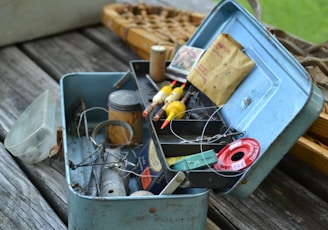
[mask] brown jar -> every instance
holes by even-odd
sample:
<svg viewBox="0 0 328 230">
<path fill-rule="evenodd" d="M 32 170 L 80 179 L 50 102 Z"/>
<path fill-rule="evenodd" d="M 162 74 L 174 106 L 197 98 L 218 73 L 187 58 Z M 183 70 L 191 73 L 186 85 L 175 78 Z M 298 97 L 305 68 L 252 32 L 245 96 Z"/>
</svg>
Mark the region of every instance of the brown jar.
<svg viewBox="0 0 328 230">
<path fill-rule="evenodd" d="M 166 60 L 166 48 L 163 46 L 156 45 L 151 47 L 150 54 L 149 73 L 150 77 L 156 82 L 161 82 L 166 79 L 165 78 Z"/>
<path fill-rule="evenodd" d="M 122 145 L 126 144 L 130 144 L 134 145 L 142 143 L 143 125 L 144 120 L 143 120 L 141 107 L 139 97 L 136 91 L 130 90 L 118 90 L 110 94 L 108 100 L 108 120 L 118 120 L 123 121 L 129 124 L 133 130 L 133 136 L 131 142 L 133 143 L 128 143 L 130 137 L 130 133 L 127 129 L 122 126 L 109 126 L 107 131 L 110 144 Z"/>
</svg>

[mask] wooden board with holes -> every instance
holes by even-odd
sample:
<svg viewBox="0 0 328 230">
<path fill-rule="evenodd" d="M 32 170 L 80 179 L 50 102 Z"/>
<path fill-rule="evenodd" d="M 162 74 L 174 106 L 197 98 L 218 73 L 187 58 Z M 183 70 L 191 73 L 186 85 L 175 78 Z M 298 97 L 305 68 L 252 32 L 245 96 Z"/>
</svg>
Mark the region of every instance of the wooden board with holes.
<svg viewBox="0 0 328 230">
<path fill-rule="evenodd" d="M 167 59 L 172 60 L 177 45 L 183 45 L 191 36 L 195 31 L 206 15 L 194 12 L 189 12 L 169 7 L 154 6 L 142 4 L 137 5 L 111 4 L 104 7 L 101 20 L 104 26 L 110 29 L 128 43 L 132 47 L 134 51 L 144 59 L 149 59 L 149 55 L 150 47 L 154 45 L 162 45 L 166 47 L 167 51 Z"/>
</svg>

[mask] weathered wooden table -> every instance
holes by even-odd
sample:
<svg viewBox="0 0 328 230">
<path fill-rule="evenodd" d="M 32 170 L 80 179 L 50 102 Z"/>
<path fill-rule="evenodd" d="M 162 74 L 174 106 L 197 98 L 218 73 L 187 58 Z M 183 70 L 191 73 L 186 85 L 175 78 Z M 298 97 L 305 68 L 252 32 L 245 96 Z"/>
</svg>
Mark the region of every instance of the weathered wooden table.
<svg viewBox="0 0 328 230">
<path fill-rule="evenodd" d="M 64 163 L 62 159 L 49 160 L 33 165 L 28 165 L 13 157 L 4 147 L 3 143 L 6 135 L 17 118 L 34 99 L 47 88 L 59 97 L 59 80 L 64 74 L 72 72 L 121 72 L 129 69 L 129 60 L 140 60 L 126 45 L 122 40 L 107 29 L 100 25 L 90 27 L 33 41 L 0 48 L 0 154 L 0 229 L 67 229 L 67 186 L 65 178 Z M 281 162 L 269 175 L 254 193 L 248 198 L 239 200 L 229 196 L 218 196 L 210 193 L 207 229 L 326 229 L 328 225 L 328 178 L 287 154 Z"/>
</svg>

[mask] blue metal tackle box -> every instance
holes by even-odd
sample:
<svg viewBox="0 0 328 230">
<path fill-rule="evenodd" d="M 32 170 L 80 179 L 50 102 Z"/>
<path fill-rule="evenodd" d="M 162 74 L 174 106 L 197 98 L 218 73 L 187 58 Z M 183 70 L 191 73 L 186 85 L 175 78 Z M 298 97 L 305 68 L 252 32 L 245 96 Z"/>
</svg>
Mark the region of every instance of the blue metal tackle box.
<svg viewBox="0 0 328 230">
<path fill-rule="evenodd" d="M 160 129 L 164 119 L 154 122 L 151 114 L 147 119 L 152 136 L 155 141 L 159 158 L 165 175 L 169 180 L 175 176 L 178 171 L 169 166 L 167 157 L 181 156 L 198 153 L 208 149 L 213 149 L 217 152 L 223 149 L 222 142 L 226 145 L 237 139 L 250 138 L 257 140 L 260 151 L 258 156 L 252 164 L 244 170 L 226 171 L 218 171 L 209 166 L 205 169 L 194 169 L 185 171 L 186 181 L 180 186 L 193 187 L 206 187 L 211 188 L 219 194 L 229 194 L 240 198 L 250 195 L 314 121 L 318 116 L 321 110 L 323 102 L 322 92 L 313 84 L 309 75 L 296 59 L 256 20 L 242 7 L 236 1 L 228 0 L 219 3 L 212 11 L 189 40 L 186 45 L 207 50 L 215 39 L 222 33 L 228 34 L 232 37 L 243 47 L 243 51 L 249 58 L 255 62 L 255 66 L 233 93 L 227 102 L 218 111 L 216 119 L 201 120 L 190 119 L 190 113 L 186 113 L 185 118 L 173 120 L 170 129 Z M 131 65 L 145 109 L 149 106 L 155 93 L 153 87 L 145 76 L 148 72 L 149 61 L 132 61 Z M 218 134 L 235 133 L 242 133 L 242 135 L 230 136 L 215 142 L 198 142 L 186 141 L 187 138 L 194 139 L 203 135 L 206 129 L 205 136 L 214 136 Z M 187 110 L 206 108 L 215 104 L 199 96 L 187 102 Z M 213 115 L 213 111 L 207 110 L 208 116 Z M 247 155 L 240 151 L 236 153 Z M 240 155 L 238 159 L 244 160 Z M 199 105 L 200 100 L 204 104 Z"/>
<path fill-rule="evenodd" d="M 147 107 L 152 97 L 156 92 L 148 81 L 146 75 L 149 69 L 149 61 L 131 61 L 131 73 L 70 73 L 63 76 L 60 82 L 65 167 L 68 190 L 68 217 L 69 229 L 101 229 L 105 228 L 124 229 L 204 229 L 206 220 L 209 188 L 220 194 L 228 194 L 238 197 L 244 197 L 250 195 L 318 116 L 323 103 L 323 98 L 319 89 L 313 85 L 309 76 L 304 69 L 273 36 L 242 7 L 235 0 L 220 1 L 188 42 L 189 46 L 207 49 L 215 38 L 221 33 L 227 33 L 243 46 L 243 52 L 255 62 L 255 66 L 238 87 L 228 101 L 219 111 L 214 120 L 185 117 L 181 119 L 172 121 L 171 125 L 179 134 L 193 137 L 201 135 L 205 126 L 209 135 L 239 133 L 224 138 L 225 143 L 232 143 L 240 138 L 252 138 L 258 141 L 260 148 L 259 155 L 252 165 L 241 171 L 218 172 L 211 168 L 184 171 L 184 180 L 172 194 L 136 196 L 99 196 L 99 183 L 102 179 L 96 177 L 105 165 L 119 170 L 120 177 L 115 177 L 111 182 L 122 181 L 123 186 L 131 190 L 135 189 L 132 182 L 139 184 L 140 172 L 134 170 L 139 163 L 140 156 L 148 151 L 153 151 L 152 156 L 156 158 L 154 168 L 159 167 L 163 174 L 158 176 L 166 183 L 173 181 L 180 172 L 168 165 L 167 158 L 201 151 L 200 144 L 183 143 L 174 138 L 170 129 L 160 129 L 159 122 L 153 122 L 149 117 L 144 120 L 142 142 L 139 146 L 112 146 L 104 140 L 108 139 L 105 126 L 99 125 L 108 121 L 108 96 L 118 88 L 138 92 L 142 106 Z M 199 93 L 199 108 L 214 105 L 211 101 Z M 205 149 L 224 149 L 224 145 L 215 142 L 201 146 Z M 107 164 L 106 160 L 110 154 L 121 157 L 113 164 Z M 192 108 L 196 104 L 186 104 Z M 126 178 L 130 178 L 130 182 L 126 183 Z M 206 110 L 210 115 L 213 110 Z M 150 175 L 151 179 L 158 177 Z"/>
<path fill-rule="evenodd" d="M 93 170 L 99 170 L 97 162 L 101 153 L 92 143 L 88 143 L 84 131 L 84 124 L 79 118 L 82 111 L 87 111 L 88 129 L 93 130 L 100 123 L 107 119 L 107 113 L 102 109 L 107 109 L 108 95 L 115 90 L 114 84 L 121 79 L 124 73 L 71 73 L 64 76 L 61 80 L 61 101 L 63 117 L 63 132 L 66 177 L 68 188 L 68 219 L 69 229 L 101 229 L 105 228 L 114 229 L 154 229 L 154 225 L 158 229 L 179 229 L 183 228 L 192 229 L 203 229 L 206 221 L 208 198 L 208 190 L 204 188 L 194 188 L 181 190 L 173 195 L 149 196 L 100 196 L 95 193 Z M 125 149 L 128 160 L 134 163 L 142 148 L 135 147 Z M 136 90 L 134 82 L 130 80 L 121 88 L 125 90 Z M 145 146 L 149 139 L 148 128 L 144 126 L 143 142 Z M 86 110 L 81 110 L 81 98 L 85 104 Z M 104 135 L 100 132 L 96 139 L 102 139 Z M 88 145 L 91 149 L 91 154 L 89 155 Z M 78 128 L 80 122 L 82 126 Z"/>
</svg>

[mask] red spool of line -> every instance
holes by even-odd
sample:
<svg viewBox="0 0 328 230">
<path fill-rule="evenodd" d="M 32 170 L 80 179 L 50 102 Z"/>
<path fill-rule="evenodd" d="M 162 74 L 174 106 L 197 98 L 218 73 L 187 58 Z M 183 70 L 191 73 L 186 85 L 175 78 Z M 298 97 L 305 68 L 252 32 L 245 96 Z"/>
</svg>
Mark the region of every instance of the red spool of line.
<svg viewBox="0 0 328 230">
<path fill-rule="evenodd" d="M 222 170 L 237 171 L 242 170 L 250 166 L 257 158 L 260 152 L 260 145 L 258 141 L 252 138 L 241 138 L 225 146 L 217 155 L 218 162 L 213 166 L 217 170 Z"/>
</svg>

